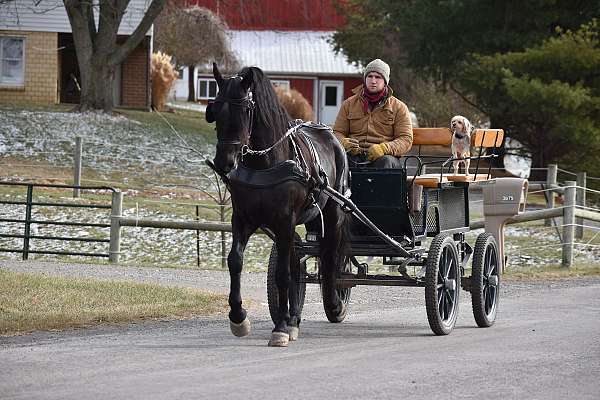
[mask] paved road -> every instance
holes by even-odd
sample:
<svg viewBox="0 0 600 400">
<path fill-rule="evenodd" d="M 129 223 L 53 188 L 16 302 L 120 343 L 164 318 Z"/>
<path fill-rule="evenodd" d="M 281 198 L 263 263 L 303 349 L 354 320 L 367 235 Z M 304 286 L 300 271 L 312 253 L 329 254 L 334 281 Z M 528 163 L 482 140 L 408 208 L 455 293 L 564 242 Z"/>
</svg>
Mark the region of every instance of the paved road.
<svg viewBox="0 0 600 400">
<path fill-rule="evenodd" d="M 432 335 L 427 324 L 422 290 L 411 288 L 359 288 L 354 290 L 350 315 L 344 323 L 333 325 L 324 320 L 317 288 L 310 286 L 300 340 L 286 349 L 267 348 L 271 326 L 264 301 L 264 277 L 256 274 L 244 276 L 246 296 L 255 298 L 252 308 L 253 331 L 250 337 L 241 339 L 230 336 L 225 316 L 178 321 L 155 321 L 136 325 L 100 327 L 77 331 L 42 333 L 0 339 L 0 399 L 255 399 L 294 398 L 317 399 L 429 399 L 445 398 L 513 399 L 598 399 L 600 385 L 600 278 L 549 283 L 505 284 L 498 323 L 490 329 L 476 329 L 471 312 L 469 295 L 463 292 L 460 316 L 454 332 L 445 338 Z M 65 275 L 81 275 L 86 269 L 104 277 L 151 281 L 188 286 L 212 286 L 217 291 L 226 291 L 222 272 L 176 271 L 24 263 L 0 264 L 0 268 L 34 270 Z"/>
</svg>

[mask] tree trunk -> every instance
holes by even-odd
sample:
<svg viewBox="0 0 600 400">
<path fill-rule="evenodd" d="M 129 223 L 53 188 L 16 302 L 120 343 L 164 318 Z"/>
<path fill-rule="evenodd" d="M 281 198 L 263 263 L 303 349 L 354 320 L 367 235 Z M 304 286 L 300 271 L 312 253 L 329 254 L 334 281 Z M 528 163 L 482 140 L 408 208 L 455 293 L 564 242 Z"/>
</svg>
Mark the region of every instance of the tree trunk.
<svg viewBox="0 0 600 400">
<path fill-rule="evenodd" d="M 195 88 L 195 81 L 194 77 L 195 73 L 195 65 L 191 65 L 189 66 L 188 67 L 188 101 L 190 102 L 194 102 L 196 101 Z"/>
<path fill-rule="evenodd" d="M 113 91 L 114 79 L 116 67 L 104 61 L 100 62 L 93 60 L 84 67 L 86 68 L 81 70 L 82 87 L 81 98 L 79 109 L 81 111 L 100 109 L 106 112 L 111 112 L 114 106 L 113 101 Z M 79 63 L 81 68 L 83 63 Z"/>
<path fill-rule="evenodd" d="M 154 20 L 164 7 L 167 0 L 152 0 L 139 24 L 127 38 L 123 44 L 117 44 L 118 29 L 130 0 L 117 0 L 94 2 L 87 0 L 62 0 L 69 19 L 81 75 L 81 85 L 82 89 L 79 109 L 83 111 L 91 109 L 101 109 L 107 112 L 111 112 L 113 108 L 113 89 L 116 67 L 124 62 L 126 58 L 144 39 Z M 98 12 L 98 19 L 94 17 L 94 12 Z"/>
</svg>

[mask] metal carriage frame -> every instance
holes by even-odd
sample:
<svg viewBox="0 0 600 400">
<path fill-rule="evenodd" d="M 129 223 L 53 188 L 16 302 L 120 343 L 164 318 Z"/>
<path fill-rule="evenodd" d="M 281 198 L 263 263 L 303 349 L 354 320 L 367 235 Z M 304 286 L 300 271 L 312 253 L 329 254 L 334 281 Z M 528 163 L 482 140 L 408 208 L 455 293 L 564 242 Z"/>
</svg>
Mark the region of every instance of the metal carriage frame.
<svg viewBox="0 0 600 400">
<path fill-rule="evenodd" d="M 465 233 L 469 231 L 469 188 L 471 179 L 448 181 L 442 172 L 438 177 L 421 174 L 424 165 L 438 162 L 423 162 L 421 155 L 416 156 L 418 164 L 414 177 L 407 177 L 406 169 L 378 169 L 359 168 L 351 170 L 352 195 L 349 200 L 330 190 L 326 192 L 353 216 L 349 250 L 345 264 L 339 267 L 336 290 L 345 307 L 340 315 L 324 309 L 330 322 L 341 322 L 345 318 L 350 299 L 352 287 L 360 285 L 401 286 L 424 287 L 429 326 L 436 335 L 447 335 L 453 330 L 457 317 L 461 288 L 471 293 L 474 317 L 478 326 L 487 327 L 493 325 L 497 314 L 502 263 L 501 254 L 494 236 L 486 232 L 478 236 L 473 247 L 465 241 Z M 295 252 L 301 266 L 301 276 L 295 277 L 301 308 L 303 305 L 307 283 L 320 284 L 318 272 L 306 270 L 306 261 L 319 256 L 319 232 L 307 231 L 305 238 L 296 237 Z M 278 302 L 274 273 L 277 257 L 274 246 L 269 261 L 267 285 L 269 307 L 273 318 Z M 383 257 L 383 264 L 397 270 L 388 274 L 370 274 L 368 264 L 357 261 L 359 256 Z M 484 156 L 480 148 L 476 161 L 478 170 L 481 158 L 494 158 L 495 154 Z M 465 276 L 466 266 L 472 258 L 471 276 Z M 440 162 L 444 166 L 455 159 L 450 158 Z M 423 244 L 431 237 L 429 248 Z M 498 144 L 498 130 L 493 142 Z M 490 178 L 490 164 L 485 178 Z"/>
</svg>

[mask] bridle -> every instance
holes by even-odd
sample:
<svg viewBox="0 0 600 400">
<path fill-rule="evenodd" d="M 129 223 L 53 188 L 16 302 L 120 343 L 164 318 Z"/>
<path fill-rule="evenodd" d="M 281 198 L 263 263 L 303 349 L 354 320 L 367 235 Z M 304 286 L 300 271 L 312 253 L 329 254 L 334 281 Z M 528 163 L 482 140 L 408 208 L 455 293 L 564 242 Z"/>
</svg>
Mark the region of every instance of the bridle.
<svg viewBox="0 0 600 400">
<path fill-rule="evenodd" d="M 248 113 L 249 120 L 245 146 L 249 143 L 253 125 L 254 115 L 254 111 L 256 107 L 253 97 L 252 93 L 250 90 L 245 97 L 237 98 L 233 98 L 224 96 L 219 94 L 212 103 L 215 104 L 220 103 L 224 104 L 226 103 L 232 106 L 242 107 L 241 108 Z M 232 145 L 238 145 L 242 144 L 241 140 L 237 139 L 237 140 L 217 140 L 217 146 Z"/>
<path fill-rule="evenodd" d="M 254 113 L 256 106 L 251 90 L 245 97 L 237 98 L 233 98 L 222 95 L 219 94 L 212 103 L 214 104 L 219 103 L 227 104 L 240 107 L 248 112 L 249 122 L 245 143 L 243 145 L 241 140 L 222 140 L 218 139 L 217 143 L 217 147 L 226 146 L 226 145 L 235 146 L 242 145 L 238 154 L 242 160 L 245 155 L 250 154 L 248 155 L 260 156 L 266 154 L 296 132 L 297 127 L 290 128 L 281 138 L 268 148 L 260 150 L 254 150 L 249 147 L 250 139 L 252 131 L 254 119 Z"/>
</svg>

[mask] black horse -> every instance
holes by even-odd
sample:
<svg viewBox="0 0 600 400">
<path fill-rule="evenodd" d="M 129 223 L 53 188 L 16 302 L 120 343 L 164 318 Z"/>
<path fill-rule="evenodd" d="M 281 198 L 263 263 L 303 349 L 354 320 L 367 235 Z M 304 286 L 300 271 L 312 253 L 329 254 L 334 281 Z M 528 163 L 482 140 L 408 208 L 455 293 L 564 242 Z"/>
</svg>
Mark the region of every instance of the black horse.
<svg viewBox="0 0 600 400">
<path fill-rule="evenodd" d="M 345 306 L 338 295 L 335 284 L 336 274 L 344 264 L 346 222 L 349 218 L 339 205 L 319 190 L 328 184 L 342 194 L 348 190 L 348 167 L 345 153 L 329 127 L 315 124 L 294 124 L 277 99 L 271 83 L 258 67 L 246 67 L 233 77 L 224 78 L 213 63 L 213 73 L 219 88 L 218 96 L 207 108 L 206 117 L 208 122 L 216 122 L 218 142 L 213 166 L 226 182 L 231 193 L 233 243 L 227 260 L 230 274 L 229 315 L 231 332 L 237 336 L 247 336 L 250 331 L 250 323 L 241 302 L 240 285 L 244 251 L 250 236 L 260 228 L 270 233 L 276 244 L 277 254 L 276 284 L 278 292 L 278 313 L 269 346 L 287 346 L 289 340 L 297 340 L 301 319 L 294 277 L 299 276 L 300 261 L 294 250 L 295 226 L 304 223 L 312 231 L 322 232 L 319 269 L 321 275 L 324 306 L 329 315 L 345 315 Z"/>
</svg>

